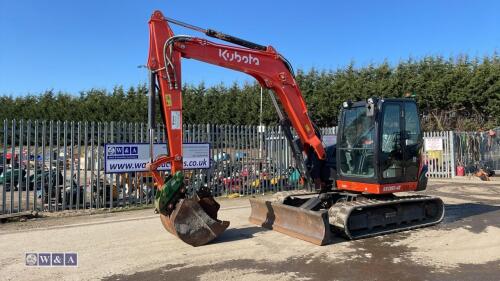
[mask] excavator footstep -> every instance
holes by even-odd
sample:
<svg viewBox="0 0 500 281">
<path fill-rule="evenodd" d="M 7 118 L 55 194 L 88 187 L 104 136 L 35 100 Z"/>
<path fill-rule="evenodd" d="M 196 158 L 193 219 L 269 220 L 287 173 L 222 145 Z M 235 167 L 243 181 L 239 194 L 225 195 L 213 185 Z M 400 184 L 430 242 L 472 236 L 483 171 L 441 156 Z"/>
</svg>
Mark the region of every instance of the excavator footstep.
<svg viewBox="0 0 500 281">
<path fill-rule="evenodd" d="M 250 222 L 268 229 L 275 230 L 284 234 L 310 242 L 317 245 L 324 245 L 330 242 L 331 234 L 328 218 L 328 211 L 312 211 L 302 208 L 294 207 L 279 203 L 250 198 L 251 210 L 251 214 L 249 218 Z"/>
<path fill-rule="evenodd" d="M 197 198 L 181 199 L 177 204 L 174 210 L 169 216 L 162 214 L 160 214 L 161 221 L 165 229 L 186 243 L 193 246 L 200 246 L 208 243 L 217 237 L 226 230 L 229 225 L 229 221 L 222 221 L 217 219 L 217 212 L 219 208 L 219 204 L 211 197 L 201 199 Z"/>
</svg>

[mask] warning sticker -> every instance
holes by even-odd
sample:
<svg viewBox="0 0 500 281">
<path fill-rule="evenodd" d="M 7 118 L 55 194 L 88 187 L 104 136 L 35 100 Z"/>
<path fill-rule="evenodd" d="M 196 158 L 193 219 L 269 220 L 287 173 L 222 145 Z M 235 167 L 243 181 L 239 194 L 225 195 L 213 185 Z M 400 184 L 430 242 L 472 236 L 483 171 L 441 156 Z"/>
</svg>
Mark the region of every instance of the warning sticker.
<svg viewBox="0 0 500 281">
<path fill-rule="evenodd" d="M 165 97 L 166 105 L 169 107 L 173 106 L 172 105 L 172 101 L 170 93 L 169 95 L 168 93 Z"/>
<path fill-rule="evenodd" d="M 181 115 L 180 111 L 171 111 L 171 128 L 174 129 L 181 129 Z"/>
<path fill-rule="evenodd" d="M 424 139 L 424 147 L 425 151 L 442 151 L 443 149 L 443 138 L 427 137 L 425 138 Z"/>
</svg>

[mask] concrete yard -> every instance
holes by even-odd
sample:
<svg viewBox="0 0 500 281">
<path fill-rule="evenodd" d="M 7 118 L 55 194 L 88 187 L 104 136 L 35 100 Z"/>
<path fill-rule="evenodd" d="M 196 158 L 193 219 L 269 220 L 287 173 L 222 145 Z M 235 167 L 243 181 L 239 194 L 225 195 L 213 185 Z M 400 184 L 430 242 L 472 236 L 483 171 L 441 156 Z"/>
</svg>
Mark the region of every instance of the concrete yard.
<svg viewBox="0 0 500 281">
<path fill-rule="evenodd" d="M 214 243 L 196 248 L 187 245 L 166 232 L 152 209 L 92 215 L 55 217 L 0 224 L 0 280 L 7 280 L 344 280 L 500 280 L 500 184 L 496 182 L 486 183 L 480 182 L 432 181 L 426 193 L 442 197 L 446 204 L 446 213 L 443 223 L 432 227 L 354 241 L 337 238 L 329 245 L 321 247 L 252 225 L 248 221 L 250 210 L 247 198 L 218 200 L 222 206 L 220 218 L 231 221 L 231 227 Z M 25 266 L 25 252 L 77 252 L 79 266 L 75 268 L 37 268 Z"/>
</svg>

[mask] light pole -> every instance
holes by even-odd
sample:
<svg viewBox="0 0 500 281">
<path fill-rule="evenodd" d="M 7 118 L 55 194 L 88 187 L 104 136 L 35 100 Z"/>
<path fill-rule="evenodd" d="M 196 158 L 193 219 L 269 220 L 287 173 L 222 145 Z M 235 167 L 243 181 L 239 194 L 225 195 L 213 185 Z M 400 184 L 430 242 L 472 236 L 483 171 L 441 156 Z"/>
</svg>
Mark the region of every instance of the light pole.
<svg viewBox="0 0 500 281">
<path fill-rule="evenodd" d="M 262 158 L 263 134 L 262 118 L 263 110 L 263 89 L 261 85 L 260 90 L 260 107 L 259 122 L 259 126 L 258 130 L 260 138 L 259 139 L 259 156 L 260 160 Z"/>
<path fill-rule="evenodd" d="M 149 81 L 149 85 L 150 89 L 149 88 L 148 109 L 148 121 L 149 141 L 149 145 L 150 163 L 154 162 L 154 132 L 156 125 L 154 120 L 155 116 L 155 98 L 156 94 L 155 83 L 155 75 L 148 69 L 146 65 L 138 65 L 137 68 L 144 68 L 148 70 Z"/>
<path fill-rule="evenodd" d="M 263 106 L 263 89 L 261 86 L 260 91 L 260 108 L 259 125 L 262 126 L 262 122 Z"/>
</svg>

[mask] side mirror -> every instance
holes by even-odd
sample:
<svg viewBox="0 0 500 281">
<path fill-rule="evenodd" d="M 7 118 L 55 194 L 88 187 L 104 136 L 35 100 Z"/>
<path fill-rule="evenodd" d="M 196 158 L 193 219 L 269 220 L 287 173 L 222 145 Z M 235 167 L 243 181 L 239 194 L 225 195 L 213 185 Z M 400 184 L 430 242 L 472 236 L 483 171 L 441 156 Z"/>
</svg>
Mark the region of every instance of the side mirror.
<svg viewBox="0 0 500 281">
<path fill-rule="evenodd" d="M 374 116 L 375 112 L 375 109 L 378 103 L 378 99 L 374 97 L 372 97 L 367 99 L 366 112 L 367 116 L 371 117 Z"/>
<path fill-rule="evenodd" d="M 368 103 L 366 106 L 366 115 L 369 117 L 373 117 L 375 113 L 375 105 L 373 104 Z"/>
</svg>

